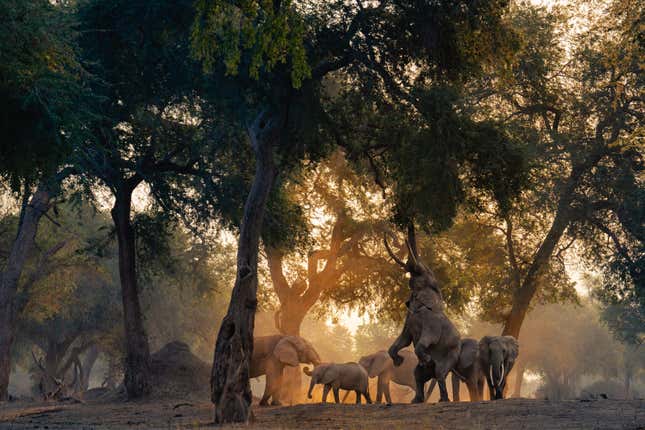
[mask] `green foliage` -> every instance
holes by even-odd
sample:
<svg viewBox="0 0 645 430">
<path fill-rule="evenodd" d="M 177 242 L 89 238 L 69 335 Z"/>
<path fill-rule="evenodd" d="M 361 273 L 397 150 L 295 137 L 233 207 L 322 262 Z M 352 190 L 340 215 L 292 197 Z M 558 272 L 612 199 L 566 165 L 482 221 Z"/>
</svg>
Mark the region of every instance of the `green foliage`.
<svg viewBox="0 0 645 430">
<path fill-rule="evenodd" d="M 0 133 L 3 137 L 0 142 L 0 177 L 9 181 L 12 188 L 18 190 L 23 180 L 31 184 L 53 173 L 69 154 L 74 144 L 86 137 L 82 123 L 92 116 L 86 102 L 88 94 L 83 87 L 83 81 L 87 78 L 77 58 L 73 23 L 72 8 L 45 0 L 1 0 L 0 5 Z"/>
<path fill-rule="evenodd" d="M 262 71 L 270 72 L 279 64 L 289 63 L 291 83 L 296 88 L 300 88 L 304 80 L 312 76 L 304 45 L 304 24 L 291 0 L 276 2 L 269 0 L 244 0 L 236 1 L 214 0 L 198 0 L 195 5 L 197 13 L 192 29 L 191 40 L 194 56 L 202 62 L 207 73 L 212 71 L 215 62 L 221 58 L 229 75 L 238 75 L 241 65 L 245 69 L 242 71 L 253 79 L 258 80 Z"/>
</svg>

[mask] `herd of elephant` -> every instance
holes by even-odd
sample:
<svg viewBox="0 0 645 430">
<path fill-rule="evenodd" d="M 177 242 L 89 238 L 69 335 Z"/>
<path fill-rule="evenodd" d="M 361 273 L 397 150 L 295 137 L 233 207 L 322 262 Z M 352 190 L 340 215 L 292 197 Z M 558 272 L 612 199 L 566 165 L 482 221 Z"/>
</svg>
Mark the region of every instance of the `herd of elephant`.
<svg viewBox="0 0 645 430">
<path fill-rule="evenodd" d="M 326 402 L 328 394 L 332 390 L 336 403 L 340 403 L 339 390 L 356 393 L 356 403 L 360 403 L 362 397 L 368 403 L 373 403 L 369 391 L 369 378 L 377 378 L 376 403 L 381 403 L 384 397 L 388 404 L 392 403 L 390 392 L 390 382 L 409 387 L 415 390 L 417 394 L 412 402 L 426 401 L 430 396 L 436 384 L 435 375 L 420 364 L 416 354 L 410 350 L 400 350 L 401 363 L 397 366 L 387 351 L 380 351 L 360 358 L 358 363 L 323 363 L 315 349 L 307 340 L 297 336 L 274 335 L 255 338 L 253 358 L 251 364 L 251 377 L 266 375 L 265 391 L 259 405 L 280 405 L 280 393 L 283 369 L 287 366 L 297 366 L 301 363 L 314 365 L 313 371 L 306 367 L 302 371 L 311 378 L 307 397 L 311 398 L 314 385 L 323 384 L 322 403 Z M 512 369 L 518 354 L 518 342 L 511 336 L 486 336 L 479 341 L 469 338 L 461 339 L 460 355 L 452 371 L 452 381 L 453 401 L 459 401 L 460 382 L 466 383 L 471 401 L 484 400 L 484 380 L 488 383 L 490 400 L 503 398 L 507 375 Z M 425 384 L 429 379 L 433 379 L 427 390 L 424 393 Z"/>
<path fill-rule="evenodd" d="M 406 242 L 408 254 L 407 262 L 403 262 L 391 249 L 385 239 L 385 246 L 391 258 L 409 274 L 410 299 L 406 302 L 407 312 L 402 331 L 387 352 L 382 351 L 363 357 L 356 363 L 323 363 L 312 345 L 302 337 L 277 335 L 255 338 L 250 373 L 251 378 L 266 375 L 266 388 L 259 405 L 280 404 L 280 388 L 284 366 L 299 366 L 300 362 L 314 364 L 314 369 L 302 369 L 311 379 L 307 397 L 312 398 L 312 390 L 317 383 L 323 385 L 322 402 L 326 401 L 329 391 L 333 391 L 335 402 L 340 403 L 339 390 L 355 391 L 357 404 L 363 396 L 367 403 L 372 403 L 368 387 L 369 378 L 378 377 L 376 401 L 380 403 L 384 394 L 387 403 L 391 403 L 389 387 L 390 381 L 413 388 L 415 392 L 413 403 L 425 402 L 437 382 L 439 386 L 441 401 L 449 401 L 445 380 L 448 374 L 452 372 L 453 390 L 453 400 L 459 400 L 459 381 L 466 383 L 471 401 L 483 400 L 484 379 L 489 387 L 490 399 L 503 399 L 507 376 L 512 369 L 519 352 L 518 342 L 513 336 L 485 336 L 479 341 L 468 338 L 461 339 L 459 332 L 444 312 L 445 305 L 434 273 L 419 260 L 413 229 L 409 230 Z M 434 379 L 426 394 L 425 383 Z M 403 349 L 414 344 L 414 351 Z"/>
</svg>

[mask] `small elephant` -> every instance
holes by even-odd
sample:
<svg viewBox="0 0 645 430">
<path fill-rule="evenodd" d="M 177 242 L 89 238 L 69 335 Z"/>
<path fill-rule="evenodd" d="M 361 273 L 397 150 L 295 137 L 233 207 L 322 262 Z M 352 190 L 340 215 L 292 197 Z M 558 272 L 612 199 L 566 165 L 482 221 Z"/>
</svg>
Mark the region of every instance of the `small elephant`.
<svg viewBox="0 0 645 430">
<path fill-rule="evenodd" d="M 312 390 L 316 384 L 324 384 L 322 399 L 322 403 L 326 403 L 326 399 L 330 389 L 333 390 L 334 398 L 336 403 L 340 403 L 339 393 L 339 389 L 355 391 L 356 395 L 356 403 L 361 404 L 361 395 L 363 395 L 367 403 L 372 403 L 369 392 L 368 372 L 358 363 L 351 362 L 342 364 L 330 363 L 322 364 L 317 366 L 311 371 L 306 366 L 302 371 L 311 378 L 310 386 L 308 392 L 308 398 L 312 399 Z"/>
<path fill-rule="evenodd" d="M 250 378 L 266 375 L 266 384 L 264 394 L 260 402 L 260 406 L 266 406 L 272 397 L 272 405 L 280 405 L 279 391 L 281 386 L 284 366 L 299 366 L 299 363 L 310 363 L 315 366 L 321 363 L 319 355 L 310 343 L 301 337 L 296 336 L 273 335 L 254 338 L 253 351 L 250 368 Z"/>
<path fill-rule="evenodd" d="M 479 386 L 481 380 L 483 376 L 480 366 L 479 353 L 479 344 L 477 340 L 469 338 L 461 339 L 461 346 L 459 358 L 455 366 L 451 371 L 452 377 L 453 401 L 460 401 L 459 387 L 461 381 L 465 382 L 469 390 L 470 401 L 480 401 L 482 397 Z M 429 398 L 436 384 L 436 380 L 432 380 L 426 395 L 426 400 Z"/>
<path fill-rule="evenodd" d="M 503 399 L 507 376 L 511 371 L 519 353 L 519 345 L 516 339 L 512 336 L 484 336 L 479 343 L 479 356 L 481 369 L 485 376 L 489 389 L 491 400 L 499 399 Z M 483 395 L 483 378 L 480 378 L 479 385 L 479 392 Z"/>
<path fill-rule="evenodd" d="M 392 381 L 397 384 L 416 389 L 416 382 L 414 376 L 414 371 L 418 363 L 416 355 L 411 350 L 403 350 L 398 353 L 403 359 L 401 366 L 395 366 L 391 358 L 386 351 L 381 351 L 363 357 L 359 360 L 359 364 L 367 370 L 369 378 L 378 377 L 377 384 L 377 388 L 376 403 L 380 403 L 384 394 L 387 404 L 392 403 L 391 398 L 389 384 Z"/>
</svg>

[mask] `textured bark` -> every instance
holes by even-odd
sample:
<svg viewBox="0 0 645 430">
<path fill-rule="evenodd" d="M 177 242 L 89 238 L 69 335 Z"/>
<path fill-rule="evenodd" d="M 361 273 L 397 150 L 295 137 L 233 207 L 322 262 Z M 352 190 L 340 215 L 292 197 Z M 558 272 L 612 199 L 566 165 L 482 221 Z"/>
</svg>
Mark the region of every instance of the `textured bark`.
<svg viewBox="0 0 645 430">
<path fill-rule="evenodd" d="M 227 314 L 222 321 L 215 346 L 213 365 L 211 376 L 211 400 L 215 404 L 214 419 L 216 424 L 233 423 L 248 423 L 251 417 L 251 407 L 252 396 L 249 381 L 250 360 L 252 356 L 254 321 L 257 304 L 257 270 L 260 234 L 267 202 L 276 174 L 276 169 L 273 159 L 273 151 L 278 141 L 279 118 L 266 119 L 263 111 L 249 129 L 249 135 L 255 154 L 255 177 L 245 204 L 238 245 L 237 260 L 237 274 Z"/>
<path fill-rule="evenodd" d="M 141 398 L 150 392 L 150 355 L 148 342 L 143 323 L 141 308 L 139 300 L 136 273 L 136 252 L 134 231 L 130 220 L 131 208 L 131 196 L 136 184 L 125 184 L 117 188 L 115 195 L 115 203 L 111 213 L 116 229 L 119 252 L 119 271 L 121 283 L 126 349 L 124 376 L 124 384 L 129 398 Z"/>
<path fill-rule="evenodd" d="M 569 200 L 560 203 L 564 205 L 559 209 L 548 233 L 538 250 L 523 280 L 520 288 L 515 292 L 511 311 L 506 319 L 502 335 L 510 335 L 519 340 L 520 330 L 529 308 L 532 300 L 537 290 L 539 282 L 539 278 L 549 261 L 556 247 L 567 228 L 569 224 L 570 220 L 568 208 Z"/>
<path fill-rule="evenodd" d="M 33 195 L 28 205 L 23 205 L 18 234 L 12 246 L 4 271 L 0 273 L 0 401 L 8 400 L 8 388 L 11 364 L 10 362 L 11 350 L 15 335 L 16 295 L 20 279 L 26 262 L 34 245 L 39 222 L 43 214 L 49 209 L 51 193 L 42 185 Z"/>
<path fill-rule="evenodd" d="M 94 366 L 98 358 L 99 354 L 99 350 L 96 345 L 92 345 L 87 351 L 85 356 L 82 361 L 82 372 L 80 376 L 80 387 L 81 391 L 87 391 L 89 387 L 90 378 Z"/>
<path fill-rule="evenodd" d="M 511 335 L 519 339 L 520 330 L 538 286 L 541 274 L 547 265 L 554 251 L 569 225 L 575 216 L 572 206 L 576 189 L 582 179 L 608 152 L 608 147 L 602 141 L 602 132 L 597 138 L 598 148 L 594 151 L 584 160 L 574 165 L 568 178 L 562 187 L 554 219 L 548 232 L 534 256 L 530 266 L 523 279 L 521 285 L 515 292 L 511 310 L 505 321 L 502 335 Z M 609 142 L 614 142 L 619 134 L 613 132 Z M 507 240 L 508 245 L 512 246 L 512 241 Z M 508 233 L 512 226 L 508 223 Z M 513 249 L 509 248 L 509 255 Z"/>
</svg>

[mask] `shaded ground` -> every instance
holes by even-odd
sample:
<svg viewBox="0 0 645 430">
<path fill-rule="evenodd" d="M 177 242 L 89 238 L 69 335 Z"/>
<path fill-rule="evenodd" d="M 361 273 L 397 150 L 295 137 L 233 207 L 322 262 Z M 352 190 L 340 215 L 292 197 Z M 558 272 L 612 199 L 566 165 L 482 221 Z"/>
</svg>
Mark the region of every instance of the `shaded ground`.
<svg viewBox="0 0 645 430">
<path fill-rule="evenodd" d="M 250 428 L 257 429 L 393 429 L 423 428 L 428 429 L 537 429 L 541 430 L 574 429 L 645 429 L 645 400 L 626 401 L 610 400 L 552 402 L 548 401 L 523 399 L 511 399 L 494 402 L 411 405 L 399 404 L 390 406 L 380 405 L 364 405 L 306 404 L 289 407 L 255 408 L 255 422 Z M 0 429 L 174 429 L 211 427 L 212 407 L 207 403 L 189 403 L 183 400 L 162 400 L 155 402 L 146 402 L 67 404 L 17 403 L 0 404 Z"/>
</svg>

